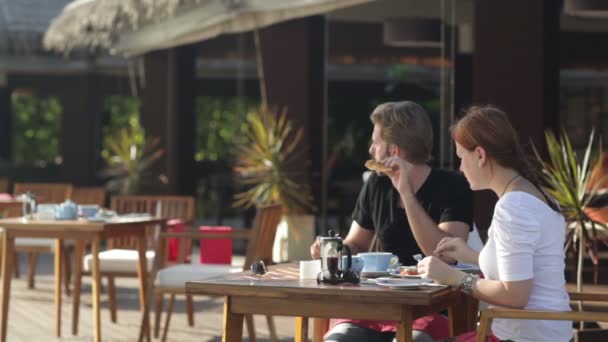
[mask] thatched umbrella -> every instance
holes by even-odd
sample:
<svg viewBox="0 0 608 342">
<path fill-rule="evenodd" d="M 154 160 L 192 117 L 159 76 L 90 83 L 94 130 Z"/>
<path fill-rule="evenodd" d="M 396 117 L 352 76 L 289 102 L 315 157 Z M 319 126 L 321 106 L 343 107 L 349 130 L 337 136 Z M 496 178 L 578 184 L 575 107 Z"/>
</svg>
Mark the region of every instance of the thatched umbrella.
<svg viewBox="0 0 608 342">
<path fill-rule="evenodd" d="M 61 14 L 53 20 L 44 37 L 44 45 L 46 49 L 67 53 L 76 48 L 85 48 L 94 51 L 98 49 L 114 49 L 126 55 L 138 55 L 151 50 L 169 48 L 212 38 L 221 34 L 248 31 L 267 26 L 283 21 L 327 12 L 376 0 L 77 0 L 65 7 Z M 161 21 L 165 25 L 154 25 Z"/>
<path fill-rule="evenodd" d="M 120 33 L 137 30 L 144 23 L 159 21 L 173 15 L 178 8 L 185 8 L 208 0 L 76 0 L 65 7 L 60 15 L 53 20 L 45 34 L 43 42 L 46 49 L 66 53 L 66 54 L 75 49 L 82 48 L 94 51 L 98 49 L 110 49 Z M 227 6 L 236 6 L 241 0 L 224 0 Z"/>
</svg>

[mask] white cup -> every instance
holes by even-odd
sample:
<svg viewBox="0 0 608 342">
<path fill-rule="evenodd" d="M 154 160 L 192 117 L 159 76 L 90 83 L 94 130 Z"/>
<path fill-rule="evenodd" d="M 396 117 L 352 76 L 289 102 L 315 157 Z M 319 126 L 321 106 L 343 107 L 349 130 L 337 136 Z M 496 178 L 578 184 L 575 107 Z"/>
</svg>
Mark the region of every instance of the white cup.
<svg viewBox="0 0 608 342">
<path fill-rule="evenodd" d="M 300 261 L 299 275 L 300 279 L 317 279 L 318 275 L 321 271 L 321 261 L 319 260 L 310 260 L 308 261 Z"/>
</svg>

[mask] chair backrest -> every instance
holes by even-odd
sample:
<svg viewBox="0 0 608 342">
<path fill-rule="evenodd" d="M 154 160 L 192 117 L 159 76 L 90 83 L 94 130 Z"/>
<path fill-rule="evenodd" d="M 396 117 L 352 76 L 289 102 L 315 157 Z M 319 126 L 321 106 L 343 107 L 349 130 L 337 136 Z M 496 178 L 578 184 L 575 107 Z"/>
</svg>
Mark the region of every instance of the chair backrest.
<svg viewBox="0 0 608 342">
<path fill-rule="evenodd" d="M 245 270 L 249 269 L 252 263 L 261 259 L 266 265 L 270 265 L 272 261 L 272 251 L 278 224 L 281 220 L 282 210 L 280 206 L 276 205 L 277 206 L 270 206 L 258 207 L 254 225 L 252 229 L 251 236 L 247 247 L 246 256 L 244 267 Z"/>
<path fill-rule="evenodd" d="M 8 193 L 9 191 L 9 179 L 5 177 L 0 177 L 0 193 Z"/>
<path fill-rule="evenodd" d="M 101 207 L 105 206 L 106 200 L 106 191 L 104 187 L 74 187 L 71 194 L 71 198 L 75 203 L 88 205 L 92 204 L 101 206 Z"/>
<path fill-rule="evenodd" d="M 115 196 L 111 198 L 111 203 L 110 208 L 119 214 L 136 213 L 148 213 L 151 215 L 155 215 L 169 219 L 181 219 L 186 226 L 191 226 L 194 220 L 195 212 L 195 204 L 194 197 L 190 196 L 134 196 L 129 195 L 125 196 Z M 131 237 L 125 237 L 123 238 L 117 238 L 108 240 L 108 248 L 112 248 L 135 249 L 137 245 L 136 240 Z M 150 227 L 147 234 L 150 240 L 154 234 L 154 227 Z"/>
<path fill-rule="evenodd" d="M 72 188 L 72 184 L 62 183 L 15 183 L 13 189 L 13 194 L 16 196 L 23 194 L 29 191 L 33 193 L 37 203 L 60 203 L 71 197 Z"/>
</svg>

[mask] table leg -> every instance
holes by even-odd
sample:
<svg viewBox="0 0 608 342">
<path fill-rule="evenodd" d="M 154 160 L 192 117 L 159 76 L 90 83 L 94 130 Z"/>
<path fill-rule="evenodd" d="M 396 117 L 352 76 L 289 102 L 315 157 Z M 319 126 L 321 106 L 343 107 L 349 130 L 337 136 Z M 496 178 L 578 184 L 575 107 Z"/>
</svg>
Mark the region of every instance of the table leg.
<svg viewBox="0 0 608 342">
<path fill-rule="evenodd" d="M 244 315 L 240 314 L 233 313 L 231 307 L 231 298 L 228 296 L 226 296 L 224 306 L 223 336 L 222 341 L 225 342 L 242 342 L 243 327 L 243 323 Z"/>
<path fill-rule="evenodd" d="M 296 317 L 295 324 L 295 341 L 298 342 L 307 342 L 308 340 L 308 325 L 309 321 L 308 317 Z"/>
<path fill-rule="evenodd" d="M 147 263 L 146 256 L 147 246 L 147 242 L 145 234 L 141 234 L 143 235 L 138 236 L 138 276 L 140 284 L 139 296 L 140 300 L 140 309 L 142 313 L 143 317 L 143 326 L 145 334 L 146 340 L 149 342 L 151 339 L 150 332 L 149 307 L 147 297 L 146 295 L 147 291 Z"/>
<path fill-rule="evenodd" d="M 100 293 L 101 285 L 99 263 L 100 237 L 97 233 L 93 238 L 91 243 L 92 251 L 92 292 L 94 328 L 94 342 L 101 342 L 101 332 L 100 309 Z"/>
<path fill-rule="evenodd" d="M 454 303 L 448 307 L 449 329 L 450 336 L 454 337 L 467 332 L 475 330 L 476 320 L 477 322 L 478 304 L 478 300 L 465 294 L 461 294 L 455 303 Z"/>
<path fill-rule="evenodd" d="M 73 303 L 72 310 L 73 314 L 72 325 L 72 335 L 78 335 L 79 317 L 79 310 L 81 289 L 82 271 L 82 265 L 84 254 L 85 244 L 85 240 L 77 240 L 76 242 L 74 254 L 75 256 L 74 275 L 73 284 Z"/>
<path fill-rule="evenodd" d="M 63 249 L 63 239 L 56 239 L 55 242 L 54 265 L 55 281 L 55 301 L 56 329 L 56 336 L 61 338 L 61 321 L 62 287 L 62 281 L 63 265 L 62 260 L 64 256 Z"/>
<path fill-rule="evenodd" d="M 313 327 L 312 342 L 322 342 L 324 336 L 329 329 L 329 319 L 323 318 L 314 318 L 313 321 Z"/>
<path fill-rule="evenodd" d="M 0 324 L 0 341 L 5 342 L 7 333 L 8 323 L 8 311 L 10 295 L 10 288 L 11 284 L 14 250 L 14 238 L 9 236 L 9 232 L 6 228 L 2 235 L 2 270 L 1 268 L 2 295 L 1 299 L 2 313 Z"/>
<path fill-rule="evenodd" d="M 396 342 L 412 342 L 412 325 L 413 321 L 412 312 L 412 307 L 404 307 L 402 314 L 402 320 L 399 322 L 397 322 L 396 333 Z"/>
</svg>

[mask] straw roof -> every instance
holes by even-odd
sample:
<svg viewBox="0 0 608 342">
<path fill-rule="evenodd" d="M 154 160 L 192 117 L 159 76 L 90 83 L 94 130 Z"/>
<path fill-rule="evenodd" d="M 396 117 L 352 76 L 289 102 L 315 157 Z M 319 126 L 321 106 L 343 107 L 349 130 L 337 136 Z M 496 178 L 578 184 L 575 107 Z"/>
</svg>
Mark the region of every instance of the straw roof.
<svg viewBox="0 0 608 342">
<path fill-rule="evenodd" d="M 45 49 L 68 53 L 73 50 L 82 48 L 94 51 L 100 49 L 110 49 L 120 33 L 134 31 L 146 23 L 159 21 L 173 15 L 178 8 L 182 9 L 205 2 L 210 0 L 76 0 L 66 6 L 60 15 L 53 20 L 45 34 L 43 42 Z M 221 0 L 228 7 L 238 6 L 239 0 Z"/>
<path fill-rule="evenodd" d="M 376 0 L 76 0 L 64 8 L 61 14 L 53 20 L 44 37 L 44 48 L 68 54 L 72 50 L 85 48 L 93 51 L 104 49 L 132 56 L 142 54 L 148 51 L 168 48 L 192 43 L 212 38 L 221 34 L 243 32 L 289 20 L 332 11 L 338 9 Z"/>
</svg>

